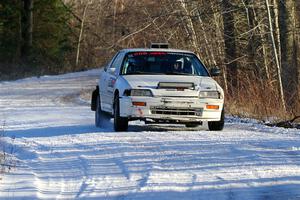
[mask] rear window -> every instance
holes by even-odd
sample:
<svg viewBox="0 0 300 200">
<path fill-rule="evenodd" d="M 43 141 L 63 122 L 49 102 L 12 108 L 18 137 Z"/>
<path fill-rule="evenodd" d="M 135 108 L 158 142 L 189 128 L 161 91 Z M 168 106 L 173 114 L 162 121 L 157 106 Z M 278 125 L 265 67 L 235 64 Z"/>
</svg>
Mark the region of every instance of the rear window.
<svg viewBox="0 0 300 200">
<path fill-rule="evenodd" d="M 155 75 L 157 74 L 180 75 L 203 76 L 209 76 L 209 75 L 206 69 L 197 57 L 193 54 L 186 53 L 164 52 L 131 52 L 126 55 L 124 61 L 122 65 L 121 73 L 122 75 L 141 74 L 151 74 Z"/>
</svg>

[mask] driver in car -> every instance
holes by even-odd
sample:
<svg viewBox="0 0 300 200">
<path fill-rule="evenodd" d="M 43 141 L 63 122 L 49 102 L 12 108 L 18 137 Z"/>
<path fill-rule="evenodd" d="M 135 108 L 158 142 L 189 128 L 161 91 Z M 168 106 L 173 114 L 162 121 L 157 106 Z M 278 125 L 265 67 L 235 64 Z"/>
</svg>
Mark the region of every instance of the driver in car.
<svg viewBox="0 0 300 200">
<path fill-rule="evenodd" d="M 173 72 L 178 72 L 179 73 L 183 72 L 182 65 L 182 63 L 178 61 L 176 61 L 173 65 Z"/>
</svg>

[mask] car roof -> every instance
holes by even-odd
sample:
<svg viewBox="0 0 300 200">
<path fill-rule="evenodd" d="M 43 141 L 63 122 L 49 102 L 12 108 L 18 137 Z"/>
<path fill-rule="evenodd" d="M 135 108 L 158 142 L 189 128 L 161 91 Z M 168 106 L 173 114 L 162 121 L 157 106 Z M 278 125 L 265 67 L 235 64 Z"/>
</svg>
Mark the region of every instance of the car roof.
<svg viewBox="0 0 300 200">
<path fill-rule="evenodd" d="M 181 53 L 185 53 L 194 54 L 193 52 L 185 50 L 175 49 L 158 48 L 129 48 L 127 49 L 122 49 L 121 51 L 126 53 L 137 52 L 164 52 Z"/>
</svg>

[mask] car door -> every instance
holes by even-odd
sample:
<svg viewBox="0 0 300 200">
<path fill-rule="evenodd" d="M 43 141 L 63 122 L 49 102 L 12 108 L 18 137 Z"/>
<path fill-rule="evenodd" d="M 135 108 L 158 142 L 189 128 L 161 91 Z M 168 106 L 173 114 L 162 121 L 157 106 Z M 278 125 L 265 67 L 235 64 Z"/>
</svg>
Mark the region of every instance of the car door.
<svg viewBox="0 0 300 200">
<path fill-rule="evenodd" d="M 101 104 L 101 109 L 105 111 L 110 112 L 109 107 L 108 101 L 109 103 L 108 92 L 107 88 L 108 86 L 107 81 L 110 75 L 110 70 L 109 70 L 111 67 L 113 62 L 115 61 L 119 54 L 119 52 L 118 52 L 105 67 L 103 71 L 100 76 L 99 85 L 100 92 Z"/>
<path fill-rule="evenodd" d="M 105 91 L 103 109 L 106 111 L 111 112 L 113 107 L 114 92 L 115 88 L 115 84 L 119 75 L 120 67 L 122 63 L 124 57 L 124 53 L 120 52 L 116 57 L 112 63 L 109 67 L 106 72 L 105 82 L 104 84 L 105 86 L 104 93 Z"/>
</svg>

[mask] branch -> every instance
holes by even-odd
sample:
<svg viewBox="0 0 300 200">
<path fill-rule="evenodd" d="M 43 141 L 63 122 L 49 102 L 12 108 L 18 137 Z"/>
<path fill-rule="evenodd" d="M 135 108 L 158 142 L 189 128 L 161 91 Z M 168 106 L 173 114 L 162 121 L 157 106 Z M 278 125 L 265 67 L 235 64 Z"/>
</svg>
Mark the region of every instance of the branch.
<svg viewBox="0 0 300 200">
<path fill-rule="evenodd" d="M 271 126 L 274 127 L 272 126 L 287 128 L 295 128 L 300 129 L 300 124 L 298 124 L 298 125 L 294 123 L 295 120 L 299 118 L 300 118 L 300 114 L 299 116 L 295 116 L 293 119 L 285 121 L 281 121 L 276 123 L 266 123 L 267 126 Z"/>
<path fill-rule="evenodd" d="M 296 116 L 292 119 L 290 121 L 292 124 L 296 119 L 300 118 L 300 114 L 299 116 Z"/>
<path fill-rule="evenodd" d="M 112 45 L 106 48 L 106 49 L 110 49 L 114 47 L 116 45 L 130 37 L 139 33 L 143 31 L 152 25 L 154 21 L 155 21 L 160 17 L 156 17 L 153 21 L 142 28 L 139 29 L 121 38 Z"/>
<path fill-rule="evenodd" d="M 81 23 L 82 21 L 82 19 L 69 8 L 63 1 L 64 0 L 60 0 L 61 3 L 66 10 L 76 19 Z"/>
</svg>

